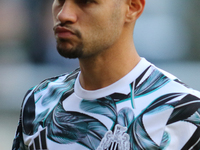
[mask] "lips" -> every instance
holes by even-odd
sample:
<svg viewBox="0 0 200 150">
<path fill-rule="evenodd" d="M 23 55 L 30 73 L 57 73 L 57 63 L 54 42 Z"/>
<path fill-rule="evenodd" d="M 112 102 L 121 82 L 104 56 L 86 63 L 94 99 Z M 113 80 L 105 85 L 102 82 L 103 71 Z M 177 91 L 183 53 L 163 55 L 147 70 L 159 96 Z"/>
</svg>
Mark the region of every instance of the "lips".
<svg viewBox="0 0 200 150">
<path fill-rule="evenodd" d="M 68 38 L 69 38 L 75 35 L 73 31 L 65 27 L 59 27 L 59 26 L 55 28 L 55 33 L 56 37 L 65 39 Z"/>
</svg>

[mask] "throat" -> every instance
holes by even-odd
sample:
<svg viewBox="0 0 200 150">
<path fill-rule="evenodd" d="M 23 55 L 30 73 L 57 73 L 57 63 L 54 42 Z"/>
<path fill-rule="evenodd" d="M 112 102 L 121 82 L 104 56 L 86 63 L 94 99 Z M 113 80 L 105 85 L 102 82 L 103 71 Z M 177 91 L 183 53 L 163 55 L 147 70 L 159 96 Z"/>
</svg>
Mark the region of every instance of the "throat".
<svg viewBox="0 0 200 150">
<path fill-rule="evenodd" d="M 82 88 L 86 90 L 96 90 L 101 89 L 110 85 L 117 81 L 118 80 L 114 80 L 114 78 L 110 77 L 106 76 L 108 77 L 104 77 L 103 73 L 98 75 L 99 76 L 84 77 L 82 73 L 81 73 L 79 77 L 79 80 Z"/>
<path fill-rule="evenodd" d="M 134 48 L 126 48 L 125 50 L 119 49 L 115 49 L 112 51 L 105 51 L 100 55 L 93 57 L 85 59 L 79 59 L 80 66 L 81 72 L 79 79 L 81 85 L 83 89 L 88 90 L 95 90 L 103 88 L 108 86 L 116 82 L 122 78 L 126 75 L 138 64 L 141 59 L 137 53 L 136 52 Z"/>
<path fill-rule="evenodd" d="M 126 75 L 136 66 L 139 61 L 138 59 L 137 63 L 136 63 L 130 67 L 124 66 L 126 65 L 122 65 L 114 66 L 114 67 L 108 64 L 103 66 L 96 66 L 96 67 L 85 70 L 85 68 L 81 68 L 81 73 L 79 77 L 79 80 L 81 85 L 83 89 L 88 90 L 96 90 L 107 87 L 108 86 L 116 82 L 122 78 Z"/>
</svg>

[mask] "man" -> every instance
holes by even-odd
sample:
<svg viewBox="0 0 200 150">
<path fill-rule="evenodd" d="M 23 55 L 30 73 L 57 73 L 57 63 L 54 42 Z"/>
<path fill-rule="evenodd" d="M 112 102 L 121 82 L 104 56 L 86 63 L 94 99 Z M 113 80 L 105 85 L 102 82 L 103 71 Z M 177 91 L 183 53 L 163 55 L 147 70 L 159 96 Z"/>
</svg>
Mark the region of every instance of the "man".
<svg viewBox="0 0 200 150">
<path fill-rule="evenodd" d="M 134 27 L 136 21 L 143 11 L 145 4 L 145 0 L 54 0 L 53 7 L 54 28 L 58 52 L 63 56 L 67 58 L 78 58 L 80 63 L 80 68 L 69 74 L 65 74 L 45 80 L 38 85 L 28 91 L 23 101 L 17 134 L 13 144 L 13 150 L 36 150 L 40 149 L 59 150 L 145 150 L 163 149 L 172 150 L 177 150 L 200 149 L 200 130 L 199 126 L 200 120 L 200 98 L 199 100 L 200 93 L 187 87 L 183 84 L 175 77 L 166 72 L 159 69 L 144 59 L 139 57 L 134 46 L 132 35 Z"/>
</svg>

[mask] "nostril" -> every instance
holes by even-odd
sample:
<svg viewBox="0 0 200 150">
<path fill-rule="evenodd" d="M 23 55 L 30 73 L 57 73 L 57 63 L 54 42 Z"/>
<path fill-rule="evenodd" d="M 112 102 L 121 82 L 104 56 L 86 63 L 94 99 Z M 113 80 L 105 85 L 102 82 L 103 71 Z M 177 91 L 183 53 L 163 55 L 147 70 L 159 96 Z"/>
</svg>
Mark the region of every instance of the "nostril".
<svg viewBox="0 0 200 150">
<path fill-rule="evenodd" d="M 66 1 L 63 1 L 63 3 L 55 6 L 53 10 L 54 15 L 57 22 L 64 23 L 74 23 L 76 22 L 78 17 L 77 18 L 78 11 L 77 13 L 78 9 L 76 8 L 78 8 L 77 4 L 73 1 L 69 0 L 69 1 L 64 0 Z"/>
<path fill-rule="evenodd" d="M 73 22 L 71 23 L 76 22 L 77 18 L 76 14 L 73 12 L 66 11 L 62 11 L 58 14 L 57 18 L 61 23 L 66 22 Z"/>
</svg>

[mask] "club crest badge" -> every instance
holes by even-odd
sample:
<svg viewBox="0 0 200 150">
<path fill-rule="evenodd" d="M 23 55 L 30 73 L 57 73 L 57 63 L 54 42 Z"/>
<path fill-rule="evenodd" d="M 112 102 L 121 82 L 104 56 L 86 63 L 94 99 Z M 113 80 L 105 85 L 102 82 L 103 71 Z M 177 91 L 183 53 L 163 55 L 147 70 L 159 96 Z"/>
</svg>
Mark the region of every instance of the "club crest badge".
<svg viewBox="0 0 200 150">
<path fill-rule="evenodd" d="M 123 127 L 118 124 L 118 125 L 115 126 L 114 132 L 110 131 L 107 132 L 101 142 L 97 149 L 98 150 L 108 150 L 106 149 L 113 150 L 130 150 L 130 140 L 129 142 L 130 138 L 129 135 L 126 133 L 124 133 L 128 130 L 127 129 L 126 127 Z"/>
</svg>

